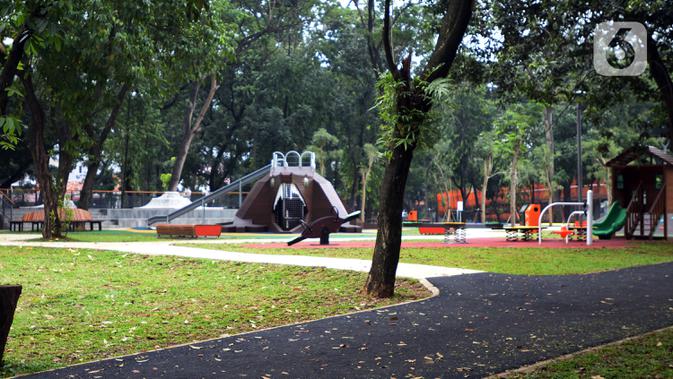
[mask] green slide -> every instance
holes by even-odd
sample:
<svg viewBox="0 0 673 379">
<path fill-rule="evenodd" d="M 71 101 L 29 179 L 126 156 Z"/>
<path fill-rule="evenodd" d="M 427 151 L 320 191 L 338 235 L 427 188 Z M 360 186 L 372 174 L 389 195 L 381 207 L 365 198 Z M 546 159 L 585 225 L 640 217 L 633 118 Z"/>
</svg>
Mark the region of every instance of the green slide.
<svg viewBox="0 0 673 379">
<path fill-rule="evenodd" d="M 624 226 L 626 219 L 626 210 L 622 208 L 616 201 L 609 209 L 607 215 L 593 223 L 593 235 L 597 236 L 602 239 L 609 239 L 620 229 Z"/>
</svg>

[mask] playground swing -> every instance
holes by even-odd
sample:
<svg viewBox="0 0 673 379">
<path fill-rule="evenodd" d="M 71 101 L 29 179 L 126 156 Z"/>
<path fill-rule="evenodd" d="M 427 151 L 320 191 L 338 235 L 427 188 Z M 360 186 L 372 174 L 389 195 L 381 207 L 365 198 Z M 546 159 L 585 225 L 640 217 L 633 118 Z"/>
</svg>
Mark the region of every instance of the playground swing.
<svg viewBox="0 0 673 379">
<path fill-rule="evenodd" d="M 541 229 L 542 219 L 546 211 L 555 206 L 561 205 L 562 206 L 566 205 L 571 206 L 583 206 L 585 211 L 575 211 L 571 213 L 565 226 L 565 233 L 570 232 L 567 226 L 569 223 L 573 215 L 586 214 L 587 219 L 586 226 L 586 245 L 592 245 L 593 209 L 592 211 L 593 193 L 590 189 L 586 195 L 586 202 L 557 202 L 551 203 L 544 208 L 540 214 L 538 220 L 538 243 L 541 244 L 542 240 Z M 577 228 L 578 233 L 584 230 L 581 224 Z M 566 234 L 564 238 L 567 240 L 569 234 Z M 575 231 L 571 232 L 575 234 Z M 562 231 L 564 230 L 562 226 Z"/>
</svg>

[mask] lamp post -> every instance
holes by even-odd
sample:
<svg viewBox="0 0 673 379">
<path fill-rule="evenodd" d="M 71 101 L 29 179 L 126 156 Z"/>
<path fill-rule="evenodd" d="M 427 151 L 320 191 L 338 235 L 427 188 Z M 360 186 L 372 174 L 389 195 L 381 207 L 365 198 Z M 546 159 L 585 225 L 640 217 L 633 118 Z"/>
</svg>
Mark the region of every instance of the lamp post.
<svg viewBox="0 0 673 379">
<path fill-rule="evenodd" d="M 577 189 L 578 201 L 581 202 L 582 200 L 582 162 L 581 157 L 582 159 L 582 106 L 578 102 L 576 112 L 577 112 L 576 119 L 576 125 L 577 155 Z"/>
</svg>

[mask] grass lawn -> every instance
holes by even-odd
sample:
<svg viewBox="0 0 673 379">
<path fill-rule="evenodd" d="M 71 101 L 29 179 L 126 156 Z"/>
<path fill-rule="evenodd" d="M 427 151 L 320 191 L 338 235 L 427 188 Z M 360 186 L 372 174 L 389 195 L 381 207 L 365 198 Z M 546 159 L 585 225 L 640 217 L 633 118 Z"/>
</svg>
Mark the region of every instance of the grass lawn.
<svg viewBox="0 0 673 379">
<path fill-rule="evenodd" d="M 82 362 L 263 328 L 308 320 L 425 297 L 429 294 L 418 282 L 400 280 L 396 298 L 381 301 L 370 298 L 360 292 L 367 274 L 344 271 L 255 264 L 243 264 L 172 257 L 155 257 L 80 249 L 66 249 L 2 247 L 0 251 L 0 284 L 23 284 L 23 290 L 5 354 L 6 367 L 0 370 L 0 377 L 52 368 Z"/>
<path fill-rule="evenodd" d="M 515 248 L 442 247 L 438 248 L 402 248 L 400 262 L 473 269 L 500 273 L 530 275 L 552 275 L 589 273 L 673 261 L 673 244 L 663 242 L 636 243 L 625 248 L 565 249 Z M 205 244 L 189 244 L 188 246 L 250 253 L 299 255 L 367 259 L 371 259 L 373 248 L 294 248 L 265 249 L 251 248 L 244 245 Z"/>
<path fill-rule="evenodd" d="M 514 374 L 509 377 L 516 378 L 621 378 L 673 378 L 673 329 L 669 329 L 628 341 L 624 343 L 600 348 L 592 351 L 580 354 L 568 359 L 558 360 L 526 374 Z"/>
</svg>

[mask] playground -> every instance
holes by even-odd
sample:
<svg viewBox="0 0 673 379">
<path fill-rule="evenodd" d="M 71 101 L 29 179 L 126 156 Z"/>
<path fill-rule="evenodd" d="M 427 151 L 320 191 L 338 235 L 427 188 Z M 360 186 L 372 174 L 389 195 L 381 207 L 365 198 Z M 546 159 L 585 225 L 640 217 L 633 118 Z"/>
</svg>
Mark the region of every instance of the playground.
<svg viewBox="0 0 673 379">
<path fill-rule="evenodd" d="M 463 220 L 459 205 L 444 220 L 422 219 L 414 209 L 403 220 L 396 297 L 386 300 L 375 300 L 357 290 L 370 266 L 378 230 L 361 224 L 360 211 L 349 212 L 329 181 L 316 172 L 315 153 L 275 152 L 270 164 L 218 190 L 189 202 L 168 192 L 130 214 L 147 216 L 147 226 L 128 228 L 99 228 L 105 221 L 94 219 L 91 213 L 77 209 L 61 211 L 64 219 L 74 214 L 65 238 L 43 243 L 39 234 L 44 223 L 39 211 L 26 213 L 6 232 L 0 233 L 0 244 L 6 244 L 0 279 L 20 278 L 27 289 L 38 283 L 50 283 L 40 291 L 29 291 L 20 302 L 6 353 L 5 374 L 30 373 L 113 356 L 157 349 L 161 350 L 130 358 L 135 371 L 144 371 L 144 360 L 163 359 L 182 361 L 190 354 L 170 346 L 368 309 L 420 300 L 434 294 L 433 302 L 449 301 L 452 295 L 443 278 L 466 282 L 484 272 L 521 282 L 522 287 L 508 292 L 504 307 L 512 307 L 520 291 L 539 280 L 564 281 L 596 274 L 610 283 L 613 275 L 631 270 L 657 270 L 673 263 L 673 247 L 665 241 L 641 241 L 668 238 L 666 188 L 660 180 L 630 189 L 623 185 L 614 186 L 613 203 L 598 216 L 599 202 L 588 188 L 580 200 L 524 204 L 508 222 L 477 223 Z M 599 338 L 582 341 L 570 331 L 552 331 L 548 320 L 524 333 L 554 335 L 566 341 L 566 349 L 519 348 L 537 353 L 469 369 L 471 373 L 492 374 L 585 346 L 634 334 L 613 330 L 605 322 Z M 651 149 L 628 151 L 614 159 L 616 179 L 639 172 L 627 168 L 631 157 L 642 153 L 667 158 L 662 152 Z M 217 201 L 237 189 L 240 201 L 231 221 L 217 222 Z M 118 361 L 104 361 L 53 373 L 62 374 L 119 370 Z M 42 348 L 55 337 L 50 330 L 67 330 L 69 343 Z M 442 368 L 445 347 L 434 342 L 432 362 Z M 667 324 L 668 314 L 663 313 L 649 326 L 629 326 L 635 332 Z M 87 316 L 69 315 L 67 305 L 75 301 Z M 126 310 L 113 317 L 106 317 L 106 310 L 121 306 Z M 405 305 L 419 314 L 433 313 L 419 305 Z M 508 346 L 490 333 L 491 342 L 500 350 Z M 291 365 L 284 369 L 308 375 L 313 372 Z M 413 341 L 421 334 L 400 334 L 397 339 Z M 89 300 L 80 300 L 76 289 L 83 285 Z M 289 347 L 275 347 L 278 354 L 294 354 Z M 562 314 L 562 306 L 536 310 Z M 243 337 L 231 344 L 226 338 L 213 343 L 238 346 Z M 213 364 L 233 361 L 217 354 Z M 557 222 L 550 222 L 554 210 L 563 215 Z M 468 357 L 453 356 L 451 366 Z M 192 351 L 212 348 L 191 344 Z M 198 370 L 185 361 L 184 371 Z M 513 333 L 512 340 L 523 340 L 523 334 Z M 426 324 L 414 315 L 412 323 Z M 470 321 L 461 328 L 474 329 Z M 333 324 L 344 326 L 337 316 Z M 227 348 L 246 351 L 249 347 Z M 467 312 L 481 312 L 472 306 Z M 231 366 L 221 373 L 233 373 Z M 491 286 L 489 279 L 479 285 Z M 262 332 L 260 339 L 272 338 Z M 615 320 L 625 315 L 615 312 Z M 31 274 L 20 274 L 28 267 Z M 124 368 L 115 375 L 126 375 Z M 250 188 L 243 197 L 244 185 Z"/>
<path fill-rule="evenodd" d="M 673 18 L 670 2 L 394 1 L 261 1 L 187 0 L 138 2 L 102 0 L 16 1 L 2 8 L 0 20 L 0 378 L 435 378 L 673 378 Z"/>
</svg>

